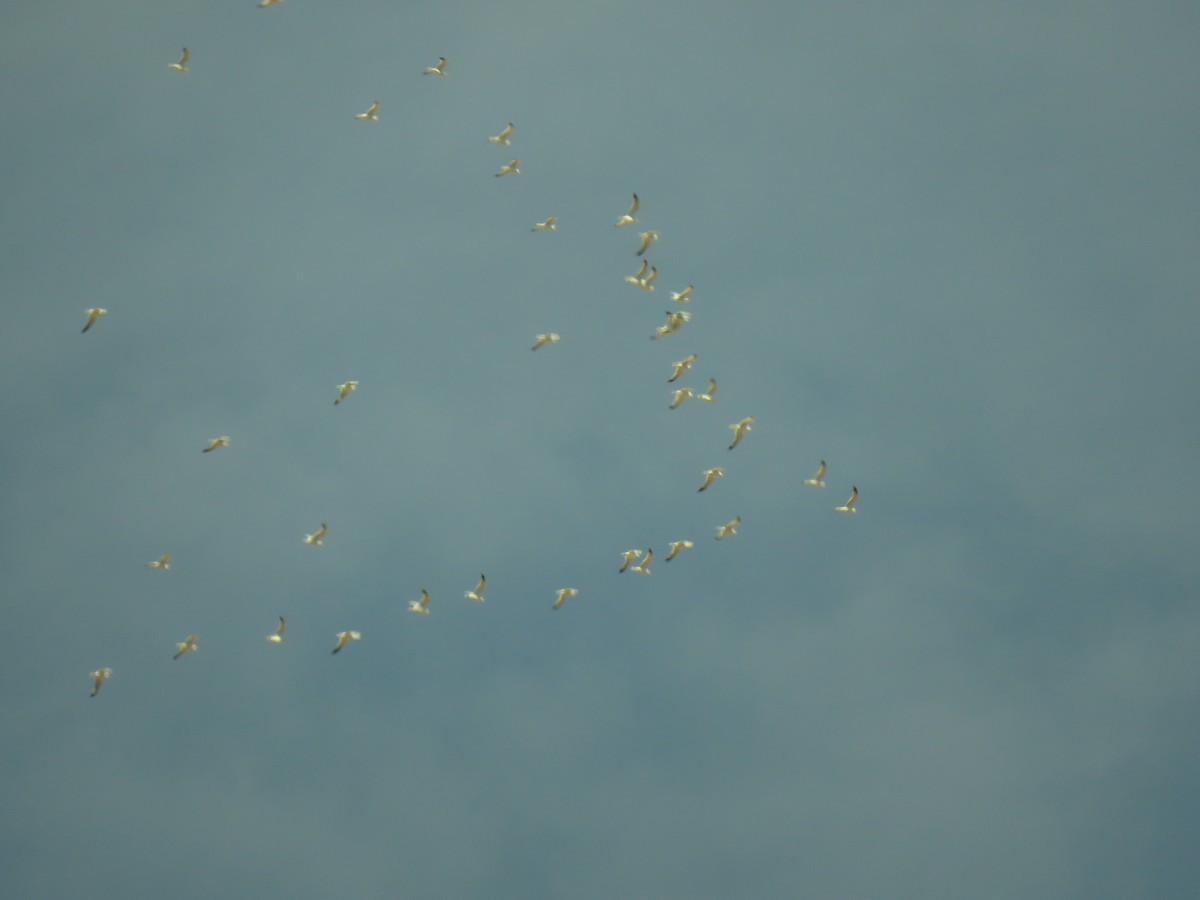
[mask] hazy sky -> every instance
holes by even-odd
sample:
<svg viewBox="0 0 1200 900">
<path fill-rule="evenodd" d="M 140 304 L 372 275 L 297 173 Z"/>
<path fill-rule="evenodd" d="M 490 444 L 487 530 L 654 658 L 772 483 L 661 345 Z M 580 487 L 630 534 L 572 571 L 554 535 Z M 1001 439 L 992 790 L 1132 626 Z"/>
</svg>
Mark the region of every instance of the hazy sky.
<svg viewBox="0 0 1200 900">
<path fill-rule="evenodd" d="M 0 31 L 1 203 L 0 586 L 8 641 L 1 663 L 0 869 L 11 897 L 883 898 L 1194 897 L 1200 890 L 1200 554 L 1197 392 L 1200 264 L 1200 9 L 1186 3 L 565 3 L 203 2 L 62 3 L 7 8 Z M 714 401 L 668 410 L 672 361 L 699 355 L 680 386 L 720 385 Z M 644 228 L 662 236 L 646 255 L 661 273 L 653 294 L 625 285 Z M 664 340 L 648 339 L 688 282 L 692 321 Z M 617 574 L 621 550 L 654 547 L 653 575 Z M 752 414 L 755 429 L 731 452 L 729 424 Z M 835 514 L 853 484 L 862 492 L 857 516 Z M 199 633 L 199 651 L 173 662 L 174 643 Z M 640 225 L 613 228 L 637 191 Z M 263 641 L 282 614 L 290 625 L 282 647 Z M 740 533 L 717 543 L 714 529 L 738 514 Z M 701 471 L 717 464 L 726 476 L 700 494 Z M 552 330 L 562 341 L 531 354 L 533 335 Z M 335 409 L 336 385 L 350 378 L 361 387 Z M 824 457 L 828 488 L 802 486 Z M 320 549 L 301 543 L 324 520 L 330 532 Z M 462 598 L 483 571 L 487 603 Z M 88 672 L 115 671 L 94 700 Z M 512 120 L 512 149 L 486 141 Z M 82 336 L 85 307 L 110 311 Z M 331 657 L 337 631 L 363 639 Z M 696 542 L 668 565 L 668 540 Z M 426 588 L 430 616 L 405 611 Z M 444 54 L 448 78 L 420 74 Z M 353 120 L 378 99 L 379 123 Z M 492 177 L 514 155 L 522 175 Z M 556 588 L 581 592 L 552 612 Z M 186 44 L 190 71 L 169 70 Z M 169 551 L 169 573 L 144 567 Z M 557 232 L 529 232 L 554 214 Z"/>
</svg>

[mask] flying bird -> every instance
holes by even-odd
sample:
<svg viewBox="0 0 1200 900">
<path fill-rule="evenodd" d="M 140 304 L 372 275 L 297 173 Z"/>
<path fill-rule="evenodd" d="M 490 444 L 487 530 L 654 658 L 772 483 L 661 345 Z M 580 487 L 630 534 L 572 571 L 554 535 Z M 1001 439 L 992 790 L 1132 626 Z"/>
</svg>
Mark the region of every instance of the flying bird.
<svg viewBox="0 0 1200 900">
<path fill-rule="evenodd" d="M 351 641 L 359 641 L 361 637 L 360 632 L 351 630 L 337 633 L 337 642 L 331 653 L 336 654 L 340 651 Z"/>
<path fill-rule="evenodd" d="M 642 555 L 641 549 L 630 549 L 625 551 L 621 554 L 622 558 L 622 564 L 618 571 L 622 573 L 626 571 L 637 557 Z"/>
<path fill-rule="evenodd" d="M 698 488 L 698 492 L 702 492 L 712 485 L 716 479 L 724 475 L 723 468 L 718 466 L 702 471 L 705 479 L 702 485 Z"/>
<path fill-rule="evenodd" d="M 643 256 L 647 249 L 660 237 L 656 231 L 650 230 L 639 235 L 641 242 L 640 246 L 635 255 L 639 256 Z"/>
<path fill-rule="evenodd" d="M 535 336 L 535 343 L 531 346 L 530 350 L 536 350 L 545 345 L 555 343 L 560 340 L 560 336 L 556 333 L 549 333 L 545 334 L 539 334 Z"/>
<path fill-rule="evenodd" d="M 746 432 L 751 431 L 754 420 L 754 416 L 748 416 L 740 421 L 729 425 L 734 432 L 734 437 L 728 449 L 732 450 L 740 443 Z"/>
<path fill-rule="evenodd" d="M 374 122 L 378 122 L 378 112 L 381 104 L 377 101 L 373 101 L 367 111 L 363 113 L 355 114 L 354 119 Z"/>
<path fill-rule="evenodd" d="M 651 337 L 652 340 L 668 336 L 677 332 L 682 325 L 690 320 L 690 313 L 685 310 L 673 311 L 666 311 L 666 320 L 664 325 L 657 327 Z"/>
<path fill-rule="evenodd" d="M 197 643 L 198 635 L 192 633 L 182 642 L 176 643 L 177 652 L 172 658 L 176 660 L 190 652 L 195 652 L 198 648 Z"/>
<path fill-rule="evenodd" d="M 693 548 L 694 544 L 691 540 L 669 541 L 669 553 L 665 558 L 665 562 L 669 562 L 684 549 Z"/>
<path fill-rule="evenodd" d="M 81 333 L 85 333 L 91 328 L 98 318 L 107 314 L 107 309 L 99 308 L 90 308 L 85 310 L 87 319 Z"/>
<path fill-rule="evenodd" d="M 649 269 L 649 261 L 643 260 L 639 270 L 635 275 L 625 276 L 624 280 L 628 283 L 640 287 Z"/>
<path fill-rule="evenodd" d="M 717 528 L 716 540 L 721 540 L 728 536 L 736 534 L 737 529 L 741 523 L 741 518 L 738 516 L 724 525 Z"/>
<path fill-rule="evenodd" d="M 486 579 L 485 574 L 481 573 L 479 581 L 476 587 L 471 591 L 465 592 L 464 598 L 481 603 L 486 601 L 483 595 L 486 584 Z"/>
<path fill-rule="evenodd" d="M 679 407 L 685 400 L 694 396 L 692 389 L 686 388 L 677 389 L 672 392 L 672 400 L 668 408 L 673 410 Z"/>
<path fill-rule="evenodd" d="M 447 63 L 446 58 L 440 57 L 436 66 L 426 67 L 423 72 L 424 75 L 435 75 L 445 77 L 447 74 L 445 70 Z"/>
<path fill-rule="evenodd" d="M 511 146 L 510 138 L 513 132 L 515 127 L 513 123 L 509 122 L 503 130 L 497 135 L 488 137 L 488 141 L 504 146 Z"/>
<path fill-rule="evenodd" d="M 648 575 L 652 574 L 649 569 L 649 565 L 652 561 L 654 555 L 651 547 L 646 553 L 642 560 L 636 565 L 630 568 L 631 572 Z"/>
<path fill-rule="evenodd" d="M 552 609 L 558 609 L 566 600 L 575 596 L 580 592 L 575 588 L 562 588 L 557 590 L 555 601 L 552 606 Z"/>
<path fill-rule="evenodd" d="M 323 539 L 327 533 L 327 524 L 322 522 L 320 527 L 315 533 L 309 534 L 305 534 L 303 538 L 303 542 L 309 545 L 318 546 L 322 546 Z"/>
<path fill-rule="evenodd" d="M 178 62 L 169 64 L 170 69 L 183 73 L 188 71 L 187 67 L 187 63 L 189 59 L 189 51 L 185 46 L 182 50 L 182 54 Z"/>
<path fill-rule="evenodd" d="M 552 231 L 556 229 L 557 216 L 550 216 L 544 221 L 535 224 L 531 230 L 532 232 L 543 231 Z"/>
<path fill-rule="evenodd" d="M 649 274 L 638 282 L 638 286 L 645 291 L 653 291 L 654 289 L 653 283 L 656 279 L 658 275 L 656 267 L 652 266 Z"/>
<path fill-rule="evenodd" d="M 804 484 L 808 486 L 819 487 L 825 487 L 824 479 L 827 469 L 825 460 L 822 459 L 816 472 L 813 477 L 805 480 Z"/>
<path fill-rule="evenodd" d="M 112 674 L 112 668 L 104 667 L 89 674 L 93 681 L 93 687 L 90 696 L 94 698 L 99 691 L 102 685 Z"/>
<path fill-rule="evenodd" d="M 671 292 L 671 300 L 678 302 L 688 302 L 694 290 L 694 285 L 690 284 L 682 291 L 678 292 Z"/>
<path fill-rule="evenodd" d="M 280 644 L 284 642 L 284 638 L 283 636 L 286 629 L 286 623 L 284 617 L 279 616 L 279 624 L 277 630 L 273 633 L 266 636 L 267 641 L 274 644 Z"/>
<path fill-rule="evenodd" d="M 357 389 L 359 382 L 355 380 L 351 380 L 341 384 L 337 385 L 338 391 L 338 395 L 335 401 L 335 406 L 339 404 L 351 393 Z"/>
<path fill-rule="evenodd" d="M 494 177 L 500 177 L 512 174 L 519 175 L 520 171 L 519 167 L 520 163 L 520 159 L 514 158 L 507 164 L 501 167 L 500 171 L 496 172 Z"/>
<path fill-rule="evenodd" d="M 674 369 L 672 376 L 668 379 L 668 383 L 674 382 L 685 372 L 690 368 L 697 358 L 697 354 L 692 354 L 682 360 L 673 363 Z"/>
<path fill-rule="evenodd" d="M 208 446 L 203 448 L 202 452 L 207 453 L 217 449 L 229 447 L 230 439 L 227 435 L 215 438 L 211 439 Z"/>
<path fill-rule="evenodd" d="M 408 607 L 408 611 L 418 614 L 428 614 L 428 608 L 430 597 L 426 589 L 422 589 L 422 597 L 418 600 L 410 601 Z"/>
<path fill-rule="evenodd" d="M 639 200 L 638 195 L 634 193 L 631 205 L 628 211 L 617 220 L 614 227 L 624 227 L 630 224 L 637 223 L 636 214 L 639 208 Z"/>
<path fill-rule="evenodd" d="M 709 403 L 714 402 L 714 398 L 717 388 L 717 382 L 715 378 L 710 378 L 709 386 L 705 392 L 696 395 L 697 398 Z"/>
<path fill-rule="evenodd" d="M 283 2 L 283 0 L 259 0 L 261 1 L 257 4 L 258 8 L 264 8 L 272 6 Z"/>
<path fill-rule="evenodd" d="M 858 490 L 856 486 L 852 486 L 852 493 L 850 497 L 843 506 L 835 507 L 836 512 L 852 514 L 857 512 L 855 507 L 858 497 Z"/>
<path fill-rule="evenodd" d="M 171 554 L 165 553 L 159 559 L 147 563 L 146 567 L 165 571 L 170 569 L 170 564 Z"/>
</svg>

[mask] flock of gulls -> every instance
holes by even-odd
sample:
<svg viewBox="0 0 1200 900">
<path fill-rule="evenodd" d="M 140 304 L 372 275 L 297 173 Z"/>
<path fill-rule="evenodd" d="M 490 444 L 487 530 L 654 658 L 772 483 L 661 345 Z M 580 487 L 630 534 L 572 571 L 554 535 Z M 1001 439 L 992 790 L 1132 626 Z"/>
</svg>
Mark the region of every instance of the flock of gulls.
<svg viewBox="0 0 1200 900">
<path fill-rule="evenodd" d="M 645 292 L 654 292 L 658 271 L 645 256 L 661 235 L 655 230 L 641 231 L 635 257 L 642 259 L 638 271 L 623 280 Z M 653 549 L 632 548 L 621 552 L 618 573 L 650 574 L 655 555 Z M 717 379 L 711 378 L 704 392 L 686 387 L 672 389 L 668 409 L 675 410 L 691 398 L 714 404 L 717 390 Z M 677 308 L 666 312 L 666 321 L 649 336 L 655 340 L 676 334 L 692 317 L 686 309 Z M 754 416 L 747 416 L 729 425 L 733 435 L 727 450 L 736 449 L 752 430 Z M 641 203 L 635 192 L 628 208 L 613 224 L 617 229 L 637 224 Z M 672 371 L 667 384 L 673 384 L 690 370 L 697 359 L 695 352 L 671 364 Z M 191 634 L 175 644 L 174 661 L 198 650 L 199 634 Z M 358 630 L 336 632 L 332 654 L 337 654 L 362 637 Z M 704 470 L 698 493 L 710 489 L 725 473 L 721 465 Z M 114 671 L 107 666 L 90 673 L 92 684 L 91 697 L 95 697 Z M 430 613 L 430 593 L 422 588 L 421 597 L 408 603 L 408 611 L 422 616 Z M 316 531 L 302 535 L 303 544 L 320 548 L 330 529 L 324 521 Z M 555 590 L 551 609 L 556 610 L 580 593 L 576 587 L 566 587 Z M 742 522 L 740 515 L 715 528 L 716 541 L 735 535 Z M 499 133 L 486 139 L 502 147 L 511 147 L 515 124 L 509 121 Z M 682 552 L 695 546 L 690 539 L 670 541 L 664 562 L 670 562 Z M 474 589 L 464 592 L 464 599 L 483 604 L 487 579 L 482 572 Z M 342 404 L 358 387 L 359 381 L 349 380 L 336 386 L 335 406 Z M 380 101 L 372 101 L 366 111 L 353 115 L 355 120 L 371 123 L 379 122 Z M 814 475 L 803 482 L 806 487 L 825 488 L 826 462 L 822 458 Z M 264 637 L 269 644 L 283 645 L 287 621 L 279 615 L 277 628 Z M 560 342 L 560 334 L 549 332 L 535 336 L 531 351 Z M 857 512 L 858 489 L 854 486 L 846 502 L 833 510 L 847 515 Z M 85 309 L 86 321 L 82 331 L 86 334 L 108 310 L 101 308 Z M 675 304 L 689 304 L 696 287 L 690 283 L 683 289 L 669 294 Z M 422 75 L 447 77 L 448 60 L 441 56 L 435 65 L 424 68 Z M 207 453 L 230 447 L 230 436 L 212 437 L 201 451 Z M 171 553 L 165 553 L 145 566 L 163 573 L 170 570 Z M 520 158 L 513 158 L 496 172 L 494 176 L 520 175 Z M 185 46 L 178 61 L 168 64 L 171 70 L 187 74 L 190 54 Z M 551 216 L 531 227 L 532 233 L 556 231 L 557 216 Z M 259 0 L 259 9 L 277 5 L 284 0 Z"/>
</svg>

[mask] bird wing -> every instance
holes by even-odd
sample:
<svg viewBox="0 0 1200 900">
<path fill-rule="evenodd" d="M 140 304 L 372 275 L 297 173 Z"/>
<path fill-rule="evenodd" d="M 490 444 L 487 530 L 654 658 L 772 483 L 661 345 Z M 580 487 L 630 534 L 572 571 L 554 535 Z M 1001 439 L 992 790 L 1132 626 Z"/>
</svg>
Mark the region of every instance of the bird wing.
<svg viewBox="0 0 1200 900">
<path fill-rule="evenodd" d="M 637 194 L 635 192 L 632 196 L 632 202 L 627 214 L 627 216 L 633 217 L 639 209 L 640 202 Z"/>
<path fill-rule="evenodd" d="M 507 140 L 510 137 L 514 130 L 514 125 L 510 121 L 497 137 L 503 142 Z"/>
<path fill-rule="evenodd" d="M 286 629 L 286 622 L 283 616 L 279 616 L 279 626 L 276 633 L 277 635 L 282 636 Z"/>
<path fill-rule="evenodd" d="M 482 594 L 485 588 L 486 583 L 486 579 L 485 575 L 481 573 L 480 579 L 474 591 L 475 594 L 478 595 Z"/>
<path fill-rule="evenodd" d="M 656 279 L 658 274 L 656 267 L 652 267 L 650 273 L 646 278 L 644 283 L 648 288 Z"/>
</svg>

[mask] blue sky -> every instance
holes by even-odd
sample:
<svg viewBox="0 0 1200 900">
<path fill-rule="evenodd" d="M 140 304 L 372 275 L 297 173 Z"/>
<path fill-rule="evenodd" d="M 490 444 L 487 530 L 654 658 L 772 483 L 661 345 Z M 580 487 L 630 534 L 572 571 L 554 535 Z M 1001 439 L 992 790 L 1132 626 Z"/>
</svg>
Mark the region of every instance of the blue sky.
<svg viewBox="0 0 1200 900">
<path fill-rule="evenodd" d="M 8 10 L 0 33 L 5 201 L 0 207 L 2 522 L 0 587 L 9 640 L 0 668 L 4 730 L 0 860 L 14 896 L 490 897 L 1192 897 L 1200 887 L 1196 840 L 1200 634 L 1195 407 L 1198 261 L 1196 10 L 1184 5 L 741 4 L 323 4 L 290 0 L 266 11 L 240 3 L 59 4 Z M 715 400 L 669 411 L 671 362 L 696 352 L 685 386 L 721 385 Z M 661 273 L 653 294 L 625 285 L 642 228 L 662 234 L 647 256 Z M 648 341 L 675 291 L 693 282 L 692 320 L 668 339 Z M 650 577 L 616 573 L 621 550 L 650 546 L 659 554 Z M 751 414 L 755 429 L 731 452 L 727 425 Z M 635 190 L 640 226 L 612 228 Z M 857 516 L 834 514 L 854 483 L 862 492 Z M 173 663 L 174 643 L 195 632 L 201 649 Z M 424 587 L 433 596 L 429 617 L 404 611 Z M 283 647 L 263 641 L 282 614 L 290 625 Z M 701 471 L 717 464 L 727 475 L 700 495 Z M 717 544 L 713 530 L 738 514 L 740 533 Z M 533 335 L 550 330 L 563 340 L 531 354 Z M 336 385 L 350 378 L 360 389 L 335 409 Z M 828 488 L 802 486 L 824 457 Z M 88 672 L 115 670 L 93 701 Z M 485 571 L 487 603 L 462 599 Z M 510 120 L 513 150 L 486 142 Z M 363 639 L 331 658 L 338 630 Z M 668 540 L 697 544 L 666 565 Z M 110 312 L 80 336 L 87 306 Z M 230 435 L 229 449 L 200 454 L 215 435 Z M 448 78 L 420 75 L 444 54 Z M 300 539 L 328 521 L 324 547 Z M 581 592 L 552 613 L 555 589 Z M 379 123 L 353 120 L 378 99 Z M 522 175 L 492 177 L 514 155 Z M 167 69 L 188 45 L 189 73 Z M 169 551 L 169 573 L 143 567 Z M 557 232 L 529 233 L 552 214 Z"/>
</svg>

